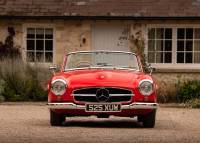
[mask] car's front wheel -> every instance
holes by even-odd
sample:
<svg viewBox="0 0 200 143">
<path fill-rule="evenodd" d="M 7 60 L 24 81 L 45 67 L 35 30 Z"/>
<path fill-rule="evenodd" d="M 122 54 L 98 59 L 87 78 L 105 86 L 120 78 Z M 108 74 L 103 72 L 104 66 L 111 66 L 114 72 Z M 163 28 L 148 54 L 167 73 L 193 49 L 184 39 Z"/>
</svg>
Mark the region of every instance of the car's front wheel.
<svg viewBox="0 0 200 143">
<path fill-rule="evenodd" d="M 63 116 L 54 112 L 53 110 L 50 110 L 50 124 L 53 126 L 61 126 L 63 121 Z"/>
<path fill-rule="evenodd" d="M 153 128 L 155 125 L 156 113 L 156 109 L 153 109 L 151 112 L 146 115 L 143 116 L 143 127 L 149 128 Z"/>
</svg>

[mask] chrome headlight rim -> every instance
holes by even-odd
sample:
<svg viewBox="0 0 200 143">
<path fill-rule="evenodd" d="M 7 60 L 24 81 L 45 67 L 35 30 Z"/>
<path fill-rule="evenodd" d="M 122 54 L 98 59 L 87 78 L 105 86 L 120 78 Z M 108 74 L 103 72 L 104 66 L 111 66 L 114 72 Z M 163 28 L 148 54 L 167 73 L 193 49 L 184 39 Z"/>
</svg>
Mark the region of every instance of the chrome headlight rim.
<svg viewBox="0 0 200 143">
<path fill-rule="evenodd" d="M 67 89 L 67 85 L 65 81 L 61 79 L 58 79 L 54 80 L 51 84 L 51 90 L 54 94 L 58 96 L 58 95 L 62 95 L 61 96 L 65 93 Z M 58 82 L 62 82 L 65 86 L 64 87 L 64 91 L 60 93 L 56 93 L 53 89 L 54 84 Z"/>
<path fill-rule="evenodd" d="M 152 81 L 148 79 L 145 79 L 140 81 L 138 86 L 139 88 L 140 93 L 144 96 L 148 96 L 152 94 L 154 91 L 154 86 L 153 81 Z M 143 93 L 141 90 L 141 84 L 145 82 L 149 82 L 150 83 L 152 87 L 152 91 L 148 93 Z"/>
</svg>

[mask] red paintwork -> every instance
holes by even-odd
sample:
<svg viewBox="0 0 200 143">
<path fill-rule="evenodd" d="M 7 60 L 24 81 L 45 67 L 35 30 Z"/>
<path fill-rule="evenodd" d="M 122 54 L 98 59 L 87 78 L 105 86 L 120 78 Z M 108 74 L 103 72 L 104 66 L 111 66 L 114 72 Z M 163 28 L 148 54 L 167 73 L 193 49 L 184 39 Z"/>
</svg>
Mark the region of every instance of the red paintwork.
<svg viewBox="0 0 200 143">
<path fill-rule="evenodd" d="M 145 97 L 139 92 L 139 90 L 138 85 L 141 80 L 146 79 L 153 81 L 154 85 L 154 89 L 156 89 L 156 85 L 153 79 L 150 75 L 146 74 L 143 73 L 141 64 L 140 63 L 139 56 L 138 58 L 139 64 L 141 71 L 142 72 L 123 70 L 100 70 L 94 69 L 82 70 L 78 70 L 63 72 L 65 63 L 65 61 L 63 65 L 61 73 L 54 76 L 52 78 L 49 84 L 49 87 L 51 87 L 51 83 L 56 79 L 63 79 L 67 84 L 67 89 L 66 93 L 62 96 L 62 101 L 60 102 L 72 102 L 81 105 L 86 104 L 74 101 L 73 96 L 70 96 L 74 90 L 81 88 L 92 87 L 101 87 L 99 86 L 108 87 L 116 87 L 128 89 L 132 90 L 133 94 L 135 94 L 130 102 L 125 102 L 120 104 L 128 104 L 132 102 L 144 102 L 143 98 Z M 152 110 L 142 110 L 134 109 L 136 110 L 131 109 L 133 110 L 123 110 L 120 112 L 108 113 L 108 115 L 134 115 L 139 114 L 143 115 L 148 113 Z M 86 112 L 83 110 L 60 110 L 56 109 L 58 110 L 54 110 L 56 113 L 61 114 L 67 114 L 96 115 L 100 113 L 90 113 Z M 56 95 L 55 95 L 51 92 L 51 88 L 49 88 L 48 101 L 49 102 L 57 102 L 56 99 Z M 156 103 L 156 90 L 154 90 L 154 92 L 150 95 L 149 96 L 149 100 L 148 102 L 152 103 Z M 100 76 L 104 76 L 104 79 L 100 78 Z M 67 56 L 66 55 L 65 60 L 66 61 Z"/>
</svg>

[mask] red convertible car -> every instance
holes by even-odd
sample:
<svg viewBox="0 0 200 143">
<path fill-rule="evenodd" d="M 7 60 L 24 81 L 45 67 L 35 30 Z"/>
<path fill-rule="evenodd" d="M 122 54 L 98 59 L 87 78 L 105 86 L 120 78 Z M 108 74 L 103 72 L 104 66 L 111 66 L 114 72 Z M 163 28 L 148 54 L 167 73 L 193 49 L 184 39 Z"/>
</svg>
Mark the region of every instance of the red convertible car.
<svg viewBox="0 0 200 143">
<path fill-rule="evenodd" d="M 129 117 L 133 117 L 137 116 L 138 122 L 142 122 L 144 127 L 154 128 L 155 123 L 156 109 L 158 108 L 158 104 L 156 102 L 156 85 L 153 78 L 148 74 L 144 74 L 142 68 L 140 61 L 139 56 L 131 52 L 109 51 L 82 51 L 80 52 L 73 52 L 66 55 L 62 69 L 62 72 L 53 76 L 50 82 L 47 86 L 49 87 L 48 100 L 47 106 L 50 110 L 50 122 L 52 126 L 60 126 L 64 122 L 66 117 L 83 116 L 89 116 L 94 115 L 100 118 L 107 118 L 111 115 L 116 116 Z M 57 69 L 51 66 L 51 68 L 54 72 Z M 154 69 L 151 67 L 149 69 L 151 73 Z"/>
</svg>

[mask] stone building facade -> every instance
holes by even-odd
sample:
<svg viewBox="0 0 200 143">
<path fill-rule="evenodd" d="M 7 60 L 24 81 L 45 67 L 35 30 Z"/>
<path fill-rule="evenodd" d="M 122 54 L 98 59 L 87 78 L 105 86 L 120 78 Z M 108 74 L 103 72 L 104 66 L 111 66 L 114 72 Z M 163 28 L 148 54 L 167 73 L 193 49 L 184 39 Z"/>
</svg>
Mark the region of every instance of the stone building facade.
<svg viewBox="0 0 200 143">
<path fill-rule="evenodd" d="M 46 67 L 54 65 L 60 68 L 64 58 L 67 53 L 75 51 L 96 50 L 94 47 L 99 47 L 98 39 L 104 40 L 107 39 L 107 41 L 100 42 L 102 45 L 102 50 L 113 50 L 130 51 L 135 52 L 134 44 L 130 42 L 115 41 L 123 36 L 123 28 L 128 31 L 127 37 L 136 36 L 137 31 L 141 31 L 141 35 L 146 41 L 144 53 L 147 55 L 149 63 L 156 68 L 156 72 L 152 75 L 160 82 L 178 82 L 177 75 L 181 75 L 181 79 L 199 79 L 200 55 L 200 20 L 199 16 L 200 10 L 199 8 L 200 2 L 196 0 L 181 0 L 177 1 L 165 0 L 105 0 L 31 0 L 30 1 L 22 0 L 17 1 L 13 0 L 0 0 L 0 41 L 4 42 L 8 34 L 7 27 L 13 27 L 16 33 L 14 37 L 14 47 L 18 47 L 26 62 L 29 55 L 33 55 L 35 59 L 28 62 L 36 60 L 38 55 L 44 58 L 41 62 L 42 66 Z M 112 47 L 114 42 L 117 48 Z M 113 34 L 108 30 L 113 29 Z M 119 34 L 121 31 L 122 35 Z M 96 49 L 101 50 L 101 48 Z"/>
</svg>

